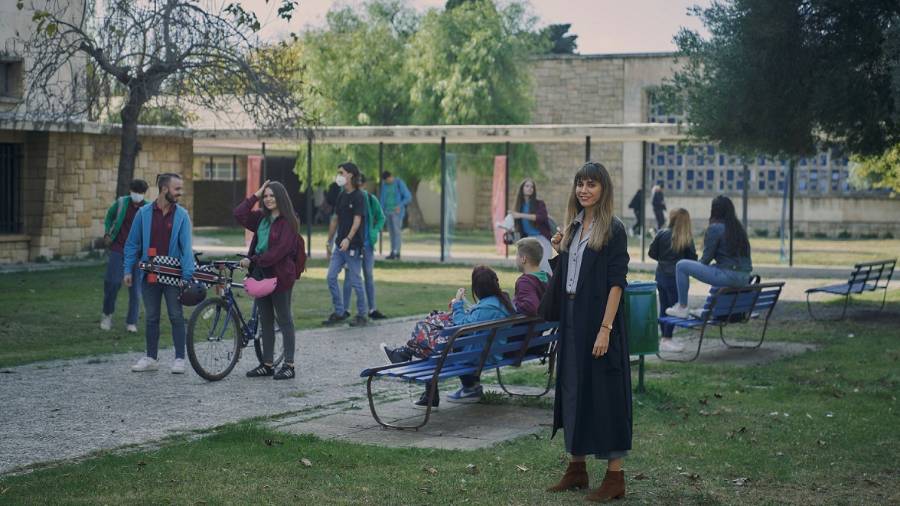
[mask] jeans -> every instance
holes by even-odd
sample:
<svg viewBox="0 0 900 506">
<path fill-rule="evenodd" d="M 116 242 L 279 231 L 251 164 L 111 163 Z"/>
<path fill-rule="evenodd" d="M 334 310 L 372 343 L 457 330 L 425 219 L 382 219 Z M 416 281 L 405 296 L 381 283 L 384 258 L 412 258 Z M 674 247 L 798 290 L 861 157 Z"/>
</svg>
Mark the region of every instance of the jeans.
<svg viewBox="0 0 900 506">
<path fill-rule="evenodd" d="M 391 254 L 395 255 L 399 255 L 401 250 L 401 241 L 402 219 L 403 221 L 402 213 L 391 212 L 386 214 L 386 220 L 388 224 L 391 246 Z"/>
<path fill-rule="evenodd" d="M 736 271 L 703 264 L 698 261 L 682 259 L 676 265 L 676 275 L 679 305 L 687 306 L 690 277 L 693 277 L 704 283 L 719 287 L 740 287 L 748 284 L 750 274 L 746 272 Z"/>
<path fill-rule="evenodd" d="M 160 334 L 160 322 L 162 298 L 165 298 L 168 315 L 171 325 L 176 358 L 185 359 L 185 341 L 186 329 L 182 306 L 178 299 L 180 292 L 178 287 L 166 285 L 159 283 L 143 283 L 143 293 L 146 321 L 146 340 L 147 356 L 157 360 Z"/>
<path fill-rule="evenodd" d="M 370 313 L 377 309 L 375 293 L 375 286 L 373 273 L 375 258 L 373 245 L 364 246 L 363 252 L 362 267 L 368 311 Z M 349 273 L 345 268 L 345 276 L 343 284 L 343 296 L 344 308 L 349 307 L 351 299 L 351 283 L 348 282 L 349 278 Z"/>
<path fill-rule="evenodd" d="M 363 286 L 360 274 L 361 266 L 360 250 L 351 249 L 345 252 L 336 247 L 331 255 L 327 276 L 328 285 L 332 300 L 335 314 L 343 315 L 345 311 L 344 300 L 340 291 L 337 278 L 341 271 L 346 267 L 346 273 L 349 278 L 350 284 L 357 296 L 357 311 L 360 316 L 366 316 L 366 302 L 364 297 Z"/>
<path fill-rule="evenodd" d="M 659 314 L 661 318 L 666 316 L 665 310 L 670 307 L 676 304 L 678 298 L 676 278 L 674 275 L 670 275 L 662 274 L 657 272 L 656 277 L 657 288 L 659 297 Z M 673 337 L 674 325 L 660 323 L 661 336 L 665 338 Z"/>
<path fill-rule="evenodd" d="M 118 252 L 110 250 L 104 281 L 103 315 L 112 315 L 115 311 L 115 307 L 117 296 L 123 280 L 124 257 L 122 252 Z M 126 318 L 126 324 L 136 324 L 139 315 L 140 303 L 140 277 L 136 264 L 132 271 L 133 285 L 128 289 L 129 295 L 128 311 Z"/>
<path fill-rule="evenodd" d="M 275 343 L 274 324 L 276 317 L 283 337 L 284 353 L 284 363 L 289 364 L 294 364 L 295 344 L 295 332 L 291 309 L 291 302 L 292 291 L 276 292 L 264 297 L 255 299 L 259 309 L 263 354 L 263 363 L 272 364 L 274 360 L 274 347 Z"/>
</svg>

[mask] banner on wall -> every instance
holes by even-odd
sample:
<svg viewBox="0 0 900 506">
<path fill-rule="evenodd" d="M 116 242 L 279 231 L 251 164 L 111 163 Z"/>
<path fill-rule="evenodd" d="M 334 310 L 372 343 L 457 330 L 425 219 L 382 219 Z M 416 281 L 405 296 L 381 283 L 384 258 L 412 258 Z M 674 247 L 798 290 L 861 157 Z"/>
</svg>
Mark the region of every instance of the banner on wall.
<svg viewBox="0 0 900 506">
<path fill-rule="evenodd" d="M 507 169 L 506 156 L 495 156 L 494 161 L 493 179 L 492 183 L 491 216 L 491 225 L 493 229 L 497 253 L 501 255 L 505 255 L 507 251 L 507 247 L 503 241 L 503 230 L 495 226 L 496 223 L 503 222 L 507 211 L 506 206 L 507 200 L 506 189 Z"/>
<path fill-rule="evenodd" d="M 258 155 L 249 155 L 247 158 L 247 168 L 246 189 L 245 198 L 249 197 L 252 195 L 258 190 L 261 183 L 263 157 Z M 245 245 L 248 246 L 252 240 L 253 233 L 245 229 Z"/>
</svg>

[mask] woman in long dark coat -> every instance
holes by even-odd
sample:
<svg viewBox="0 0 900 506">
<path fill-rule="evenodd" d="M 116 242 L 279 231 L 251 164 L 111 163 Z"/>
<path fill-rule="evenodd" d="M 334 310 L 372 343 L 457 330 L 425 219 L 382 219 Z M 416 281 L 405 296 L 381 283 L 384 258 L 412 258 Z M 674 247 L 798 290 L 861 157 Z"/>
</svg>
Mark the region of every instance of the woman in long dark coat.
<svg viewBox="0 0 900 506">
<path fill-rule="evenodd" d="M 559 252 L 553 277 L 542 305 L 546 320 L 558 319 L 563 333 L 560 343 L 554 414 L 554 436 L 558 429 L 563 428 L 566 449 L 571 455 L 570 463 L 560 482 L 547 490 L 554 491 L 588 488 L 589 483 L 585 461 L 587 454 L 609 461 L 602 485 L 587 496 L 588 501 L 605 502 L 625 495 L 623 460 L 631 448 L 632 434 L 632 405 L 629 355 L 621 305 L 629 261 L 625 226 L 613 213 L 613 187 L 608 171 L 600 163 L 587 163 L 576 173 L 568 205 L 564 232 L 555 235 L 552 244 Z"/>
</svg>

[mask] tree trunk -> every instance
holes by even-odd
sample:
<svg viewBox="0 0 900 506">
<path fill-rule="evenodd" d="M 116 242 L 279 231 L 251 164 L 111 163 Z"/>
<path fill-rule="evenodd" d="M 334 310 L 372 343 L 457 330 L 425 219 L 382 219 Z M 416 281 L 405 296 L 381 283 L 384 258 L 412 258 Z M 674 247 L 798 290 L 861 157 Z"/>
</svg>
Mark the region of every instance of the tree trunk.
<svg viewBox="0 0 900 506">
<path fill-rule="evenodd" d="M 412 199 L 406 210 L 407 218 L 407 224 L 410 229 L 417 232 L 422 230 L 425 226 L 425 221 L 421 210 L 418 203 L 417 195 L 417 191 L 420 181 L 418 178 L 410 178 L 408 185 L 408 187 L 412 195 Z"/>
<path fill-rule="evenodd" d="M 136 160 L 140 147 L 138 136 L 138 118 L 146 100 L 145 95 L 132 89 L 127 102 L 120 113 L 122 127 L 116 191 L 118 196 L 128 194 L 130 184 L 133 178 Z M 149 180 L 150 185 L 153 186 L 154 182 Z"/>
</svg>

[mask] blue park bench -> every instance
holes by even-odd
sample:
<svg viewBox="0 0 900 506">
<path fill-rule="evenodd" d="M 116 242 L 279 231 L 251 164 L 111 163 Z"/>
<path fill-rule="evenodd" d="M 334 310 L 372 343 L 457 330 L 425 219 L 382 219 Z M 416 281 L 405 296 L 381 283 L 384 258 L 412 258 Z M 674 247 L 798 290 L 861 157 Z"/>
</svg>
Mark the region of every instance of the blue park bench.
<svg viewBox="0 0 900 506">
<path fill-rule="evenodd" d="M 432 410 L 430 403 L 426 409 L 424 419 L 417 425 L 402 426 L 384 422 L 378 415 L 375 405 L 372 388 L 373 380 L 377 378 L 390 378 L 413 383 L 430 383 L 430 398 L 435 397 L 438 381 L 464 375 L 480 375 L 485 371 L 495 368 L 501 388 L 509 395 L 540 397 L 549 392 L 553 376 L 557 341 L 560 335 L 557 322 L 547 322 L 538 317 L 528 317 L 519 315 L 504 319 L 443 329 L 440 334 L 447 338 L 446 343 L 440 347 L 427 359 L 420 359 L 363 370 L 360 375 L 367 379 L 367 393 L 371 414 L 382 427 L 398 429 L 417 429 L 427 424 Z M 507 389 L 502 380 L 500 369 L 509 366 L 518 366 L 524 362 L 545 359 L 548 364 L 546 389 L 541 394 L 518 394 Z M 494 361 L 493 355 L 503 355 L 502 360 Z"/>
<path fill-rule="evenodd" d="M 840 316 L 833 320 L 840 320 L 844 318 L 850 299 L 851 294 L 861 294 L 867 291 L 883 290 L 884 294 L 880 310 L 884 308 L 889 283 L 895 267 L 896 259 L 890 259 L 856 264 L 846 283 L 807 289 L 806 296 L 808 311 L 811 318 L 816 319 L 811 308 L 810 296 L 815 293 L 825 293 L 844 297 L 844 303 Z"/>
<path fill-rule="evenodd" d="M 676 327 L 699 331 L 699 340 L 696 353 L 690 359 L 681 359 L 663 356 L 657 353 L 660 359 L 670 361 L 691 362 L 699 356 L 706 329 L 711 326 L 718 327 L 720 338 L 724 345 L 730 348 L 756 349 L 762 345 L 772 311 L 776 305 L 785 282 L 769 282 L 771 283 L 752 284 L 737 288 L 725 287 L 713 288 L 699 313 L 686 318 L 668 316 L 659 318 L 659 322 L 671 324 Z M 764 321 L 762 331 L 758 342 L 750 346 L 733 345 L 726 340 L 724 334 L 724 327 L 733 324 L 745 323 L 751 320 L 760 318 Z"/>
</svg>

